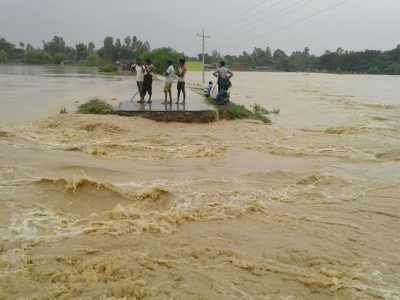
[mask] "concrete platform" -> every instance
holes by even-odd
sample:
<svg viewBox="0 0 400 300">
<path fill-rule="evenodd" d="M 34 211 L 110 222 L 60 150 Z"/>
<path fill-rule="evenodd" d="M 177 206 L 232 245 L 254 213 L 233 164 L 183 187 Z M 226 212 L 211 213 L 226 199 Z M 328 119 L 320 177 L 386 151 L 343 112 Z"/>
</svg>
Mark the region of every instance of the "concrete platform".
<svg viewBox="0 0 400 300">
<path fill-rule="evenodd" d="M 176 104 L 177 91 L 176 90 L 176 84 L 174 81 L 172 92 L 173 100 L 172 104 L 164 104 L 163 81 L 153 81 L 153 90 L 152 103 L 136 103 L 140 99 L 138 94 L 133 101 L 124 101 L 120 102 L 116 111 L 117 115 L 130 116 L 138 116 L 147 118 L 158 121 L 171 122 L 202 123 L 206 123 L 216 121 L 218 117 L 217 112 L 209 107 L 204 101 L 203 97 L 195 93 L 186 86 L 186 99 L 185 104 Z M 144 98 L 147 102 L 148 97 Z"/>
</svg>

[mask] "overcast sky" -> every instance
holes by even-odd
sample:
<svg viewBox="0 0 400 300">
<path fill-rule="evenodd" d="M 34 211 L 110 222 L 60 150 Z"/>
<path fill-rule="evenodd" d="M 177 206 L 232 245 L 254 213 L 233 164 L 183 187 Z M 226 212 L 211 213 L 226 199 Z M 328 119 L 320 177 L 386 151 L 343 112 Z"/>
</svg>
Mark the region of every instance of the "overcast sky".
<svg viewBox="0 0 400 300">
<path fill-rule="evenodd" d="M 326 49 L 335 50 L 339 47 L 349 50 L 377 49 L 386 50 L 395 48 L 400 42 L 400 0 L 321 0 L 113 0 L 0 0 L 0 35 L 18 46 L 20 41 L 41 47 L 41 40 L 48 41 L 55 35 L 62 36 L 68 45 L 73 46 L 79 42 L 94 42 L 97 48 L 101 47 L 105 36 L 123 39 L 127 36 L 137 35 L 140 40 L 148 40 L 152 48 L 170 46 L 189 55 L 195 55 L 201 52 L 201 38 L 195 37 L 204 27 L 211 38 L 206 40 L 206 51 L 210 53 L 215 48 L 223 54 L 238 54 L 244 51 L 251 52 L 254 47 L 264 48 L 268 46 L 273 50 L 280 48 L 289 54 L 295 50 L 303 50 L 307 45 L 313 54 L 322 54 Z"/>
</svg>

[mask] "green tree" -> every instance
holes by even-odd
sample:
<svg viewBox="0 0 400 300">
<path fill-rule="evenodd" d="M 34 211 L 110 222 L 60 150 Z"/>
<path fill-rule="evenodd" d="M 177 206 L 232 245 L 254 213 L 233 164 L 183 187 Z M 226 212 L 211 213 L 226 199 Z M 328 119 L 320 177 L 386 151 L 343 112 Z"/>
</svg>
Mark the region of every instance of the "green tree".
<svg viewBox="0 0 400 300">
<path fill-rule="evenodd" d="M 385 73 L 391 75 L 400 75 L 400 63 L 394 63 L 392 64 L 388 67 L 385 69 Z"/>
<path fill-rule="evenodd" d="M 3 50 L 7 55 L 8 60 L 13 60 L 18 57 L 18 52 L 17 52 L 14 44 L 8 42 L 5 38 L 1 38 L 0 41 L 0 51 Z"/>
<path fill-rule="evenodd" d="M 90 53 L 94 53 L 95 49 L 95 44 L 93 42 L 89 42 L 88 47 L 88 49 Z"/>
<path fill-rule="evenodd" d="M 51 55 L 47 52 L 39 50 L 34 50 L 32 51 L 26 51 L 25 54 L 25 59 L 28 64 L 48 64 L 52 63 L 52 59 Z"/>
<path fill-rule="evenodd" d="M 152 62 L 156 69 L 156 72 L 160 74 L 164 74 L 168 66 L 166 61 L 170 60 L 172 61 L 175 68 L 177 68 L 179 64 L 180 55 L 178 52 L 171 48 L 167 48 L 163 47 L 165 48 L 160 48 L 150 51 L 143 53 L 141 57 L 142 59 L 143 60 L 147 58 L 151 59 Z"/>
<path fill-rule="evenodd" d="M 131 48 L 132 40 L 130 36 L 127 36 L 124 40 L 124 47 L 127 48 Z"/>
<path fill-rule="evenodd" d="M 277 60 L 283 59 L 288 57 L 287 56 L 284 51 L 283 51 L 279 49 L 278 49 L 274 51 L 273 56 L 274 61 Z"/>
<path fill-rule="evenodd" d="M 264 50 L 260 48 L 255 47 L 251 55 L 254 61 L 255 66 L 267 66 L 272 65 L 272 58 L 270 49 L 267 46 L 266 50 Z"/>
<path fill-rule="evenodd" d="M 318 69 L 325 71 L 329 71 L 334 72 L 338 71 L 338 60 L 339 54 L 335 52 L 326 51 L 323 55 L 319 57 L 318 62 Z"/>
<path fill-rule="evenodd" d="M 103 58 L 105 59 L 110 63 L 112 63 L 114 61 L 113 54 L 113 46 L 114 48 L 113 42 L 113 38 L 111 37 L 106 37 L 104 40 L 104 46 L 103 48 L 104 54 Z"/>
<path fill-rule="evenodd" d="M 2 49 L 0 51 L 0 64 L 3 63 L 7 63 L 8 61 L 8 56 L 6 52 Z"/>
<path fill-rule="evenodd" d="M 212 64 L 213 62 L 212 56 L 211 56 L 207 53 L 205 53 L 204 56 L 204 60 L 205 64 Z M 203 56 L 202 54 L 198 54 L 198 60 L 201 61 L 203 60 Z"/>
<path fill-rule="evenodd" d="M 213 63 L 217 63 L 222 60 L 222 56 L 221 55 L 219 51 L 218 53 L 218 51 L 214 49 L 211 53 L 211 62 Z"/>
<path fill-rule="evenodd" d="M 97 55 L 93 53 L 91 54 L 90 54 L 85 58 L 84 63 L 85 66 L 96 66 L 97 64 Z"/>
<path fill-rule="evenodd" d="M 89 54 L 90 53 L 88 47 L 83 43 L 78 43 L 75 48 L 76 50 L 76 61 L 78 62 L 84 60 Z"/>
<path fill-rule="evenodd" d="M 53 40 L 49 42 L 43 42 L 43 50 L 51 54 L 52 56 L 56 54 L 57 53 L 65 53 L 66 51 L 66 44 L 63 39 L 64 38 L 55 35 L 53 38 Z"/>
<path fill-rule="evenodd" d="M 121 55 L 122 45 L 120 40 L 119 38 L 117 39 L 116 40 L 114 44 L 113 51 L 113 56 L 115 61 L 120 61 L 121 59 Z"/>
<path fill-rule="evenodd" d="M 66 53 L 56 53 L 53 57 L 53 63 L 55 64 L 59 64 L 66 61 L 67 59 L 68 61 L 68 57 Z"/>
<path fill-rule="evenodd" d="M 145 42 L 140 41 L 136 36 L 133 36 L 132 41 L 132 46 L 133 56 L 135 57 L 139 57 L 144 53 L 148 51 L 150 51 L 150 45 L 147 41 Z"/>
</svg>

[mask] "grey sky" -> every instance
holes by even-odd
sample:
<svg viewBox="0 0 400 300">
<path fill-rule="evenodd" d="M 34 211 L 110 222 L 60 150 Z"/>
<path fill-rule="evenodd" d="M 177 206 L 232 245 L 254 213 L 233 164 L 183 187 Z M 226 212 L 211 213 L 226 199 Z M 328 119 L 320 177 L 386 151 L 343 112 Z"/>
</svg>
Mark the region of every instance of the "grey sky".
<svg viewBox="0 0 400 300">
<path fill-rule="evenodd" d="M 394 48 L 400 41 L 400 0 L 351 0 L 290 27 L 279 29 L 343 1 L 338 0 L 194 0 L 24 0 L 0 0 L 0 36 L 18 45 L 20 41 L 41 47 L 41 40 L 50 41 L 54 35 L 62 36 L 68 45 L 73 46 L 79 42 L 94 42 L 97 48 L 101 48 L 104 37 L 109 36 L 123 40 L 127 36 L 137 35 L 140 40 L 148 40 L 152 48 L 163 46 L 170 46 L 189 55 L 195 55 L 201 52 L 201 39 L 195 36 L 205 26 L 207 34 L 211 34 L 211 39 L 206 41 L 206 51 L 210 52 L 215 48 L 223 54 L 238 54 L 245 50 L 251 52 L 255 46 L 263 48 L 270 46 L 273 50 L 279 48 L 288 53 L 294 50 L 301 50 L 307 45 L 313 54 L 321 54 L 325 49 L 334 50 L 339 47 L 349 50 L 377 49 L 386 50 Z M 259 4 L 254 10 L 247 10 Z"/>
</svg>

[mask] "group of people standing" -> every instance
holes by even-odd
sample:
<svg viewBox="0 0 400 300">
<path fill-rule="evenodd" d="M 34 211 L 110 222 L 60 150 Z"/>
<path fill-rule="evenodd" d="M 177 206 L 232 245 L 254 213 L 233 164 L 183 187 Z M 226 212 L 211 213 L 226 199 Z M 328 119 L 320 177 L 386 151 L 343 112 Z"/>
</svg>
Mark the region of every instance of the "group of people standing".
<svg viewBox="0 0 400 300">
<path fill-rule="evenodd" d="M 152 103 L 151 99 L 152 95 L 152 78 L 155 71 L 155 68 L 150 59 L 145 59 L 144 64 L 139 57 L 134 64 L 131 69 L 133 73 L 136 77 L 136 81 L 138 90 L 140 96 L 140 100 L 136 101 L 139 103 L 145 103 L 145 97 L 147 93 L 149 96 L 147 103 Z M 179 59 L 179 67 L 176 72 L 171 60 L 167 60 L 168 68 L 164 74 L 165 78 L 164 90 L 165 98 L 164 104 L 172 104 L 172 86 L 175 75 L 178 77 L 177 90 L 177 100 L 176 104 L 179 104 L 181 92 L 184 100 L 180 103 L 185 104 L 186 99 L 185 82 L 186 68 L 184 59 Z"/>
<path fill-rule="evenodd" d="M 146 94 L 150 95 L 149 96 L 147 103 L 151 103 L 152 91 L 152 78 L 155 71 L 155 67 L 152 64 L 150 59 L 145 59 L 144 65 L 139 57 L 134 65 L 132 65 L 131 69 L 132 73 L 136 76 L 136 81 L 140 99 L 137 103 L 145 103 L 144 99 Z"/>
<path fill-rule="evenodd" d="M 131 67 L 132 73 L 136 76 L 137 88 L 141 99 L 136 102 L 141 103 L 145 103 L 145 97 L 148 93 L 148 98 L 147 103 L 151 103 L 153 74 L 155 73 L 155 68 L 150 59 L 145 59 L 144 64 L 139 57 Z M 172 104 L 172 87 L 175 74 L 177 77 L 177 100 L 176 104 L 180 105 L 180 98 L 181 92 L 183 97 L 182 104 L 185 104 L 186 99 L 185 80 L 186 71 L 185 59 L 179 59 L 179 67 L 176 72 L 171 60 L 167 60 L 168 67 L 164 75 L 165 76 L 164 91 L 165 99 L 164 104 Z M 218 78 L 217 85 L 218 83 L 218 94 L 216 98 L 218 105 L 221 99 L 226 99 L 228 89 L 231 87 L 230 78 L 234 75 L 229 69 L 225 67 L 225 62 L 221 61 L 217 70 L 212 74 Z"/>
</svg>

